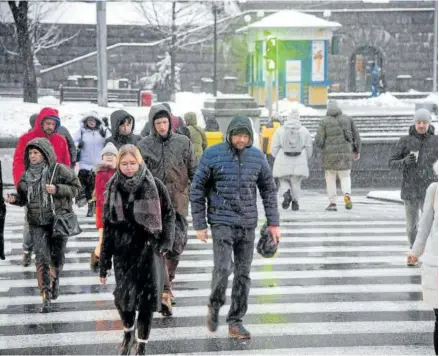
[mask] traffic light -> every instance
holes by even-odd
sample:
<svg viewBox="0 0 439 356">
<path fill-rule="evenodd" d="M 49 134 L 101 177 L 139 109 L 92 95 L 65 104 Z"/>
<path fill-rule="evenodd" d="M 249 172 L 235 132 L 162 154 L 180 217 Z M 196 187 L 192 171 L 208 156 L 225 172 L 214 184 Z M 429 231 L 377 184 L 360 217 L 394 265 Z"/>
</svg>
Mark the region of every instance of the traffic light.
<svg viewBox="0 0 439 356">
<path fill-rule="evenodd" d="M 275 71 L 277 66 L 277 39 L 273 37 L 272 37 L 268 39 L 267 39 L 265 43 L 266 44 L 265 49 L 266 49 L 264 59 L 265 57 L 266 70 L 272 72 L 270 71 Z"/>
</svg>

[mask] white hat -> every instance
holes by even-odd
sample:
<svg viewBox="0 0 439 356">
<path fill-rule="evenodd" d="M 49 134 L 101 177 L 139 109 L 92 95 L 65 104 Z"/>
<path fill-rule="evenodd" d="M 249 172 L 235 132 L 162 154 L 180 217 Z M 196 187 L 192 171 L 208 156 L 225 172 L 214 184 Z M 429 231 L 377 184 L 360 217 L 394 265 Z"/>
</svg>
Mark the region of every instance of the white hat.
<svg viewBox="0 0 439 356">
<path fill-rule="evenodd" d="M 292 108 L 290 112 L 288 114 L 286 120 L 289 121 L 300 121 L 300 113 L 298 108 Z"/>
<path fill-rule="evenodd" d="M 112 142 L 108 142 L 102 150 L 101 153 L 101 157 L 105 155 L 106 154 L 112 154 L 116 156 L 117 156 L 118 152 L 118 151 L 116 147 Z"/>
</svg>

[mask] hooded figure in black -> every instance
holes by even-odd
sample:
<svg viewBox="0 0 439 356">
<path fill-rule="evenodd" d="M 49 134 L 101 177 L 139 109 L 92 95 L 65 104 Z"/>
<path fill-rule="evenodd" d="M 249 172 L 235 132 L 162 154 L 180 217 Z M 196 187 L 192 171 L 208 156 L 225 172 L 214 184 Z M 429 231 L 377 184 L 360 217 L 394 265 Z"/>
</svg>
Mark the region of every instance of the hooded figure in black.
<svg viewBox="0 0 439 356">
<path fill-rule="evenodd" d="M 51 312 L 50 299 L 57 299 L 59 292 L 59 279 L 64 263 L 67 238 L 52 238 L 54 215 L 68 212 L 73 212 L 72 201 L 80 187 L 80 183 L 73 170 L 65 165 L 56 163 L 56 156 L 51 144 L 46 138 L 35 138 L 28 143 L 25 150 L 25 172 L 18 183 L 17 194 L 12 194 L 7 197 L 9 203 L 27 207 L 27 218 L 29 225 L 29 231 L 34 242 L 34 250 L 36 257 L 36 264 L 38 284 L 43 298 L 42 313 Z"/>
<path fill-rule="evenodd" d="M 106 139 L 104 147 L 108 142 L 112 142 L 115 145 L 117 149 L 126 144 L 135 144 L 142 138 L 138 135 L 134 134 L 135 124 L 135 118 L 124 110 L 118 110 L 114 112 L 110 116 L 112 136 Z"/>
<path fill-rule="evenodd" d="M 187 241 L 187 223 L 186 218 L 188 214 L 189 192 L 189 182 L 192 178 L 196 170 L 197 160 L 190 140 L 185 136 L 172 132 L 172 117 L 166 106 L 159 104 L 151 107 L 149 115 L 149 121 L 151 129 L 151 134 L 145 137 L 137 143 L 138 147 L 147 167 L 151 172 L 153 176 L 161 180 L 165 185 L 170 195 L 171 200 L 176 213 L 176 223 L 175 240 L 173 248 L 168 254 L 166 262 L 168 273 L 169 281 L 165 280 L 165 292 L 163 296 L 163 310 L 167 308 L 167 313 L 172 314 L 172 307 L 171 303 L 172 295 L 172 281 L 174 278 L 180 255 L 183 251 Z"/>
</svg>

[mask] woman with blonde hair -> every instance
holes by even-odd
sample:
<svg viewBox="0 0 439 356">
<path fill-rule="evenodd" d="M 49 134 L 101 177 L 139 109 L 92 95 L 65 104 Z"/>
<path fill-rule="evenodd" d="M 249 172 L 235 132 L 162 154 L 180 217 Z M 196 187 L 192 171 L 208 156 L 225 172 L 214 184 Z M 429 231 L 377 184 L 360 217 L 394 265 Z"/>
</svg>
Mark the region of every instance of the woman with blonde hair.
<svg viewBox="0 0 439 356">
<path fill-rule="evenodd" d="M 153 311 L 160 311 L 161 305 L 161 294 L 163 286 L 164 256 L 173 245 L 175 213 L 165 186 L 159 180 L 154 178 L 146 166 L 138 149 L 133 145 L 124 145 L 119 149 L 116 167 L 116 172 L 107 185 L 103 217 L 104 227 L 103 242 L 101 250 L 100 269 L 100 279 L 102 284 L 106 283 L 107 272 L 111 267 L 111 259 L 113 258 L 116 286 L 114 291 L 115 303 L 124 327 L 124 337 L 118 354 L 128 355 L 135 341 L 135 325 L 136 311 L 138 311 L 137 326 L 137 339 L 136 354 L 141 355 L 145 354 L 152 323 Z"/>
<path fill-rule="evenodd" d="M 424 203 L 422 216 L 419 224 L 418 231 L 413 247 L 408 256 L 408 262 L 414 265 L 418 262 L 418 258 L 422 256 L 422 265 L 421 269 L 423 296 L 424 301 L 434 310 L 435 316 L 435 327 L 433 336 L 434 340 L 434 347 L 436 355 L 438 355 L 438 219 L 437 210 L 438 206 L 437 199 L 437 181 L 430 184 L 427 190 Z M 438 170 L 438 161 L 432 166 L 436 174 Z"/>
</svg>

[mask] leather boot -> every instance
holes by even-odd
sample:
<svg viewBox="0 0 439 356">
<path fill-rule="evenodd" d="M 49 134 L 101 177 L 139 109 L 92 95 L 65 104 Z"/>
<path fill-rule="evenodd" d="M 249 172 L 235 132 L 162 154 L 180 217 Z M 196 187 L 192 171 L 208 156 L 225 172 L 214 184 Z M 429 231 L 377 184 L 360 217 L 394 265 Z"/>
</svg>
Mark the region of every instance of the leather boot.
<svg viewBox="0 0 439 356">
<path fill-rule="evenodd" d="M 146 343 L 144 342 L 137 342 L 136 348 L 136 352 L 135 355 L 146 355 Z"/>
<path fill-rule="evenodd" d="M 42 305 L 40 311 L 42 313 L 47 313 L 51 312 L 50 294 L 50 293 L 46 291 L 42 293 L 42 298 L 43 300 Z"/>
<path fill-rule="evenodd" d="M 88 205 L 88 210 L 86 216 L 87 217 L 93 217 L 94 215 L 95 207 L 94 209 L 95 205 L 95 202 L 89 202 Z"/>
<path fill-rule="evenodd" d="M 124 337 L 122 343 L 120 344 L 119 351 L 118 355 L 129 355 L 135 340 L 135 331 L 134 329 L 131 331 L 124 331 Z"/>
</svg>

